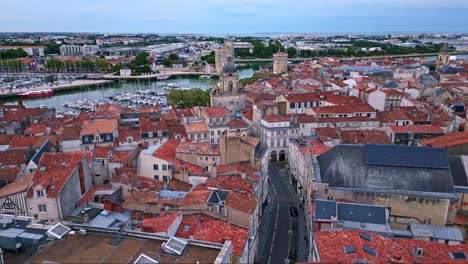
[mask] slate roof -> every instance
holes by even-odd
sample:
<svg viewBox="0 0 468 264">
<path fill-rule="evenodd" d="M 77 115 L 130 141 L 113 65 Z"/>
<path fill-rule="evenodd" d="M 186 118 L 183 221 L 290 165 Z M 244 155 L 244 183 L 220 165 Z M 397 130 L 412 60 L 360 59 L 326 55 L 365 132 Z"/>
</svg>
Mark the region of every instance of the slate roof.
<svg viewBox="0 0 468 264">
<path fill-rule="evenodd" d="M 315 219 L 319 221 L 321 220 L 330 221 L 333 216 L 338 218 L 336 220 L 345 221 L 349 221 L 354 222 L 387 225 L 386 207 L 361 204 L 345 203 L 338 202 L 330 200 L 315 200 Z"/>
<path fill-rule="evenodd" d="M 434 152 L 430 150 L 435 148 L 382 145 L 340 145 L 319 156 L 320 174 L 317 181 L 329 184 L 329 188 L 348 189 L 367 192 L 396 194 L 451 199 L 458 199 L 455 193 L 451 174 L 448 165 L 448 161 L 444 150 L 438 149 Z"/>
<path fill-rule="evenodd" d="M 453 182 L 455 186 L 463 186 L 468 187 L 468 180 L 465 169 L 463 165 L 462 157 L 458 156 L 451 156 L 449 157 L 448 157 L 450 168 L 452 175 Z"/>
</svg>

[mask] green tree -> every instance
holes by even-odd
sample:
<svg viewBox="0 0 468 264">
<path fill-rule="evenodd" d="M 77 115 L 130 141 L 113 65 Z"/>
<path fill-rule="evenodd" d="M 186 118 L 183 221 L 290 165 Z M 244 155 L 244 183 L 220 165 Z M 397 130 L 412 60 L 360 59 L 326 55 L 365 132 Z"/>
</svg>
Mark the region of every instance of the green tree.
<svg viewBox="0 0 468 264">
<path fill-rule="evenodd" d="M 203 56 L 202 55 L 201 60 L 204 61 L 209 64 L 214 64 L 215 62 L 215 52 L 213 51 L 208 55 Z"/>
<path fill-rule="evenodd" d="M 115 64 L 117 65 L 114 65 L 111 67 L 111 71 L 114 72 L 119 72 L 120 70 L 123 66 L 119 64 Z"/>
<path fill-rule="evenodd" d="M 10 59 L 23 58 L 28 56 L 28 55 L 24 50 L 20 49 L 9 49 L 5 51 L 0 51 L 0 58 L 5 59 Z"/>
<path fill-rule="evenodd" d="M 162 62 L 162 64 L 166 67 L 171 67 L 172 65 L 172 60 L 171 60 L 168 58 L 164 58 Z"/>
<path fill-rule="evenodd" d="M 167 96 L 167 100 L 169 104 L 178 108 L 187 108 L 197 106 L 207 106 L 209 102 L 210 96 L 210 91 L 208 90 L 204 91 L 204 90 L 197 88 L 187 90 L 172 90 Z"/>
<path fill-rule="evenodd" d="M 48 69 L 53 69 L 57 70 L 58 69 L 62 69 L 65 63 L 60 60 L 56 59 L 50 59 L 46 61 L 45 66 Z"/>
<path fill-rule="evenodd" d="M 103 70 L 107 70 L 109 68 L 109 64 L 108 64 L 107 60 L 103 59 L 96 59 L 95 64 L 96 68 Z"/>
<path fill-rule="evenodd" d="M 50 42 L 45 45 L 45 47 L 44 51 L 45 55 L 54 54 L 60 54 L 60 45 L 59 45 L 54 42 Z"/>
<path fill-rule="evenodd" d="M 167 57 L 172 61 L 178 61 L 179 59 L 179 58 L 178 54 L 174 53 L 172 53 Z"/>
<path fill-rule="evenodd" d="M 296 58 L 297 56 L 297 52 L 296 48 L 292 47 L 289 47 L 287 50 L 288 57 L 291 58 Z"/>
<path fill-rule="evenodd" d="M 149 63 L 148 60 L 149 53 L 147 52 L 140 52 L 132 62 L 138 66 L 145 65 Z"/>
</svg>

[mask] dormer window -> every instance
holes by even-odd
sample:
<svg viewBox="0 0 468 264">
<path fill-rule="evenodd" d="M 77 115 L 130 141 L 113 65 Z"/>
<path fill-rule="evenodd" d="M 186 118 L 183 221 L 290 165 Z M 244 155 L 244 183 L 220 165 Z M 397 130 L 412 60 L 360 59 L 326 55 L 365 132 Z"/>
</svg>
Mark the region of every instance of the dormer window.
<svg viewBox="0 0 468 264">
<path fill-rule="evenodd" d="M 95 136 L 95 141 L 100 141 L 100 136 Z"/>
<path fill-rule="evenodd" d="M 36 193 L 37 197 L 40 198 L 45 197 L 44 192 L 44 190 L 37 190 Z"/>
</svg>

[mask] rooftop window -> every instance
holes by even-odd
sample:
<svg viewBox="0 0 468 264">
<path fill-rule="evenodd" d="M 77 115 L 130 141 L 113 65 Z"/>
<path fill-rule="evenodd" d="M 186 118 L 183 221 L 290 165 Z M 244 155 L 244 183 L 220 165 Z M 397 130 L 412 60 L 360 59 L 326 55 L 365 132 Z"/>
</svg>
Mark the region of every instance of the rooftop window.
<svg viewBox="0 0 468 264">
<path fill-rule="evenodd" d="M 468 258 L 466 254 L 463 252 L 450 252 L 450 254 L 453 260 L 454 259 L 458 260 L 461 259 L 466 259 Z"/>
<path fill-rule="evenodd" d="M 367 240 L 368 241 L 372 241 L 372 236 L 368 234 L 361 232 L 359 232 L 359 236 L 363 239 Z"/>
<path fill-rule="evenodd" d="M 363 251 L 368 254 L 375 256 L 377 256 L 378 255 L 376 250 L 373 248 L 366 245 L 363 246 Z"/>
<path fill-rule="evenodd" d="M 353 245 L 348 245 L 350 246 L 345 246 L 344 248 L 344 252 L 347 254 L 356 253 L 356 247 Z"/>
</svg>

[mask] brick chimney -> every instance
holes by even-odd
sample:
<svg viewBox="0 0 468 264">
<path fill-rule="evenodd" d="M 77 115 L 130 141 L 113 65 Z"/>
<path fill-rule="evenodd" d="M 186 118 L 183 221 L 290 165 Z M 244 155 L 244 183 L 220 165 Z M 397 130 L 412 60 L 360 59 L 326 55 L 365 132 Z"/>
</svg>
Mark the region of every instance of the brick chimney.
<svg viewBox="0 0 468 264">
<path fill-rule="evenodd" d="M 212 168 L 211 166 L 211 177 L 215 178 L 216 177 L 218 176 L 218 172 L 216 164 L 213 164 Z"/>
</svg>

